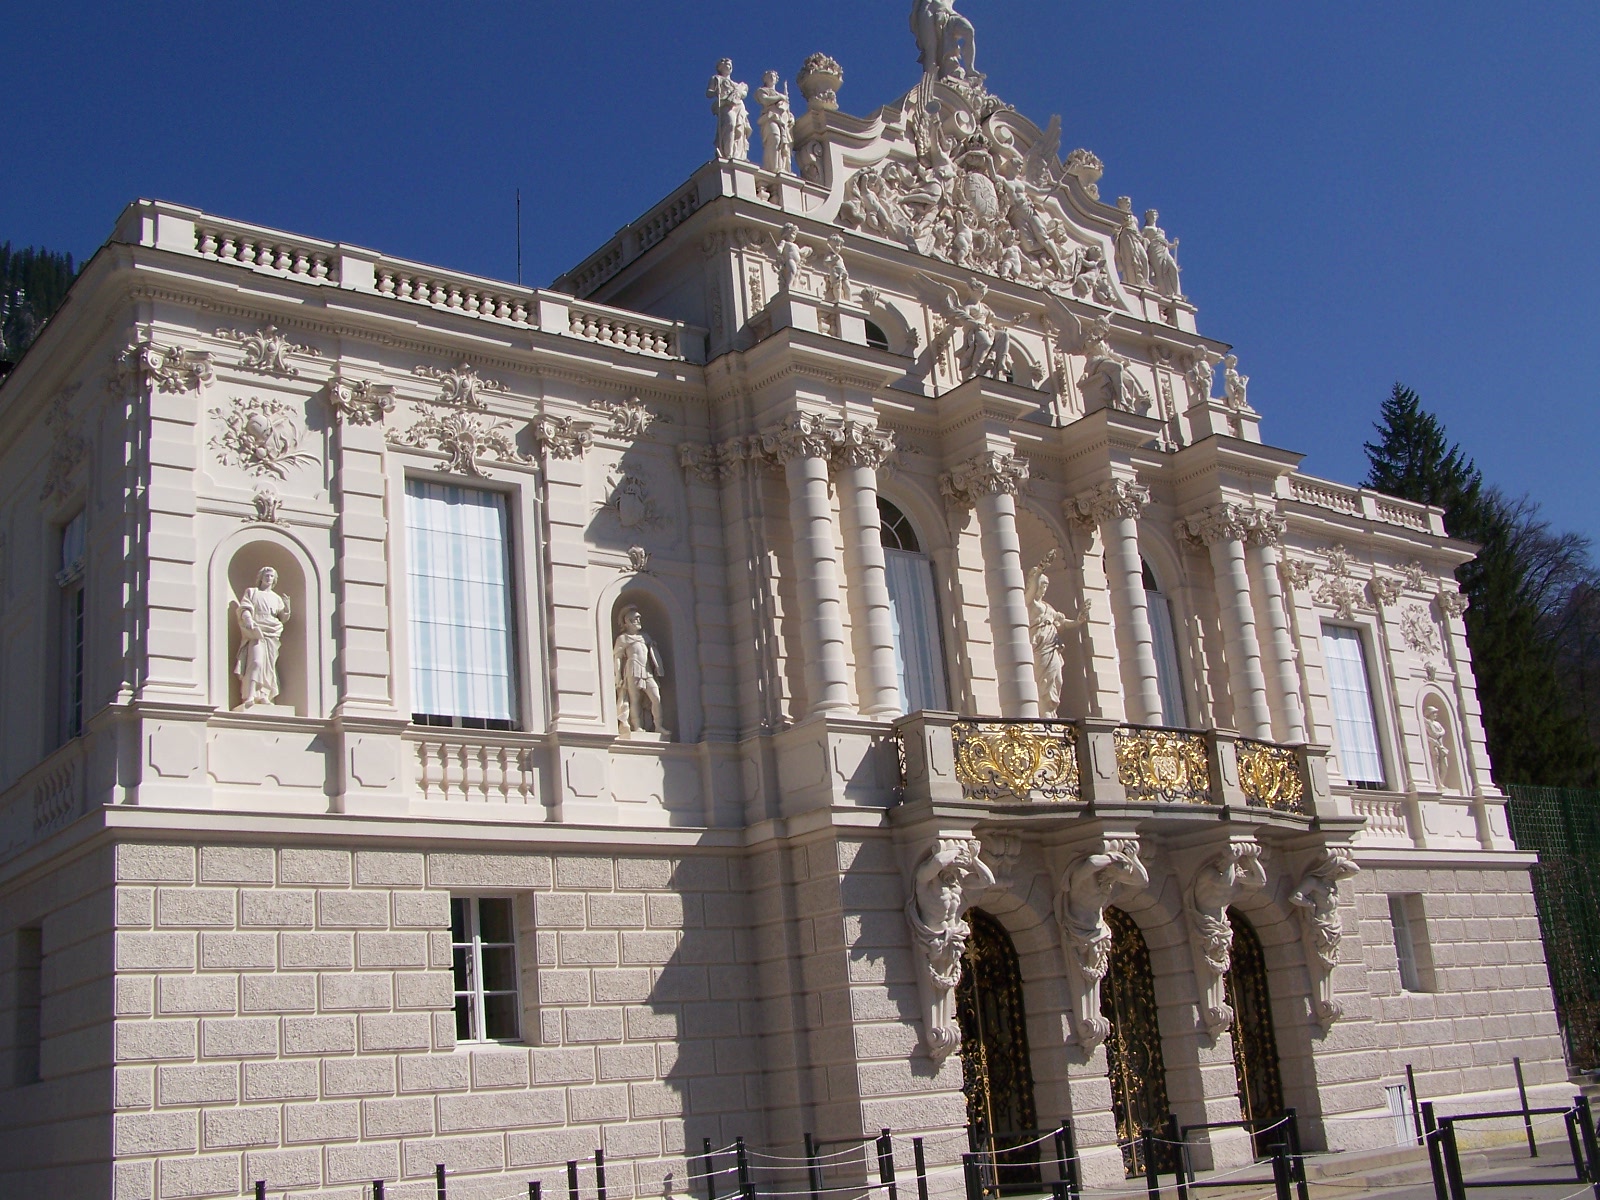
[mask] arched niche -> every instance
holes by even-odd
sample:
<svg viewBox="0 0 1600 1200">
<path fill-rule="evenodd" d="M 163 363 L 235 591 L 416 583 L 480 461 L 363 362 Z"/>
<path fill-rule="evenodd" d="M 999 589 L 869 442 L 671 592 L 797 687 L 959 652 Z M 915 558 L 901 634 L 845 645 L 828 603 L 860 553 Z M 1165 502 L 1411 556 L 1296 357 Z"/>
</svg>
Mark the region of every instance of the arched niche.
<svg viewBox="0 0 1600 1200">
<path fill-rule="evenodd" d="M 1024 571 L 1030 574 L 1037 567 L 1048 562 L 1045 573 L 1049 581 L 1044 600 L 1072 620 L 1083 616 L 1084 597 L 1081 564 L 1069 554 L 1065 541 L 1056 525 L 1025 501 L 1017 504 L 1016 526 Z M 1064 631 L 1060 639 L 1064 662 L 1061 701 L 1057 712 L 1040 712 L 1045 718 L 1085 716 L 1091 712 L 1090 677 L 1090 658 L 1082 626 Z"/>
<path fill-rule="evenodd" d="M 1417 699 L 1417 710 L 1429 775 L 1438 791 L 1457 794 L 1463 790 L 1462 759 L 1458 724 L 1448 699 L 1439 689 L 1430 687 L 1422 690 Z"/>
<path fill-rule="evenodd" d="M 608 729 L 618 728 L 614 647 L 620 628 L 620 616 L 629 606 L 640 610 L 644 631 L 654 640 L 662 662 L 663 673 L 660 680 L 663 720 L 673 742 L 696 742 L 703 734 L 703 719 L 693 627 L 684 608 L 668 588 L 652 576 L 642 574 L 621 578 L 602 590 L 596 610 L 603 676 L 600 690 L 602 715 Z"/>
<path fill-rule="evenodd" d="M 912 326 L 908 320 L 897 308 L 880 298 L 867 311 L 867 320 L 873 324 L 883 336 L 884 346 L 878 347 L 896 355 L 914 356 L 916 352 L 911 333 Z M 869 345 L 877 340 L 869 337 Z"/>
<path fill-rule="evenodd" d="M 324 628 L 321 576 L 306 548 L 286 532 L 265 526 L 251 526 L 232 535 L 218 546 L 212 559 L 210 604 L 211 692 L 215 706 L 227 710 L 237 709 L 240 699 L 239 680 L 235 671 L 241 639 L 238 620 L 239 597 L 255 583 L 262 568 L 271 567 L 278 575 L 275 589 L 290 602 L 290 616 L 285 625 L 278 662 L 280 692 L 276 705 L 299 716 L 320 717 L 326 714 L 324 646 L 329 643 Z"/>
</svg>

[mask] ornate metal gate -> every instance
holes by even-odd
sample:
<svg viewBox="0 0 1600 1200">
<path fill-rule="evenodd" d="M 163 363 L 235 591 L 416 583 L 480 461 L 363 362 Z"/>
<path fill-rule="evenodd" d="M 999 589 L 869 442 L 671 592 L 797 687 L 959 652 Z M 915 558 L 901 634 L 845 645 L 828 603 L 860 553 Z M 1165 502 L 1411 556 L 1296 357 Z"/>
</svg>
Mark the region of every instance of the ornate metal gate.
<svg viewBox="0 0 1600 1200">
<path fill-rule="evenodd" d="M 1249 921 L 1230 908 L 1227 912 L 1233 933 L 1230 969 L 1225 978 L 1225 996 L 1235 1014 L 1232 1034 L 1233 1056 L 1242 1116 L 1260 1127 L 1281 1119 L 1285 1111 L 1276 1039 L 1272 1018 L 1266 964 L 1261 943 Z M 1283 1141 L 1281 1130 L 1255 1137 L 1256 1154 L 1266 1156 L 1269 1146 Z"/>
<path fill-rule="evenodd" d="M 1169 1108 L 1151 965 L 1147 944 L 1133 919 L 1119 909 L 1109 906 L 1104 913 L 1113 933 L 1109 969 L 1101 990 L 1101 1011 L 1112 1027 L 1106 1042 L 1114 1117 L 1127 1173 L 1131 1177 L 1144 1171 L 1144 1159 L 1140 1136 L 1146 1128 L 1163 1134 Z M 1159 1142 L 1159 1169 L 1175 1170 L 1177 1154 L 1166 1142 Z"/>
<path fill-rule="evenodd" d="M 1002 1191 L 1035 1189 L 1040 1181 L 1038 1146 L 1009 1149 L 1034 1139 L 1037 1120 L 1018 957 L 1010 938 L 996 919 L 979 909 L 966 914 L 971 932 L 964 955 L 962 976 L 957 988 L 957 1016 L 962 1036 L 961 1055 L 972 1150 L 992 1155 L 996 1179 Z"/>
</svg>

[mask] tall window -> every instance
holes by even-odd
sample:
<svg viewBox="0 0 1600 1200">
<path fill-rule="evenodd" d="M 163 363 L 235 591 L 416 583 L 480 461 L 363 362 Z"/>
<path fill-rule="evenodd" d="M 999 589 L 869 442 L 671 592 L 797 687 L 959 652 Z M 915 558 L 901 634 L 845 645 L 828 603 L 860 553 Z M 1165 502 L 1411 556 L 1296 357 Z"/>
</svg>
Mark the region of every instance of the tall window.
<svg viewBox="0 0 1600 1200">
<path fill-rule="evenodd" d="M 425 480 L 407 479 L 406 496 L 412 707 L 415 721 L 420 724 L 499 729 L 512 729 L 515 716 L 508 521 L 505 497 L 494 492 Z"/>
<path fill-rule="evenodd" d="M 1175 631 L 1171 607 L 1148 565 L 1142 563 L 1144 588 L 1156 662 L 1158 690 L 1162 706 L 1161 725 L 1182 727 L 1188 724 L 1182 692 L 1182 679 L 1177 656 Z"/>
<path fill-rule="evenodd" d="M 1426 925 L 1421 896 L 1417 894 L 1389 894 L 1388 903 L 1401 986 L 1407 992 L 1422 992 L 1432 990 L 1431 956 L 1426 938 Z"/>
<path fill-rule="evenodd" d="M 912 526 L 899 509 L 879 497 L 880 533 L 884 550 L 899 687 L 904 711 L 944 710 L 948 705 L 932 569 L 928 557 L 922 553 Z"/>
<path fill-rule="evenodd" d="M 1355 786 L 1376 789 L 1384 787 L 1386 782 L 1369 673 L 1360 631 L 1344 626 L 1323 625 L 1323 637 L 1340 763 L 1345 779 Z"/>
<path fill-rule="evenodd" d="M 508 898 L 453 897 L 451 902 L 456 1031 L 457 1041 L 502 1041 L 518 1039 L 520 1008 L 512 901 Z"/>
<path fill-rule="evenodd" d="M 55 579 L 59 590 L 59 686 L 60 705 L 59 724 L 63 742 L 82 734 L 84 710 L 84 649 L 85 615 L 84 566 L 86 554 L 86 517 L 81 510 L 61 529 L 60 566 Z"/>
<path fill-rule="evenodd" d="M 15 991 L 13 1040 L 13 1083 L 17 1086 L 25 1086 L 39 1081 L 41 1077 L 42 943 L 42 930 L 38 927 L 18 929 L 15 933 Z"/>
</svg>

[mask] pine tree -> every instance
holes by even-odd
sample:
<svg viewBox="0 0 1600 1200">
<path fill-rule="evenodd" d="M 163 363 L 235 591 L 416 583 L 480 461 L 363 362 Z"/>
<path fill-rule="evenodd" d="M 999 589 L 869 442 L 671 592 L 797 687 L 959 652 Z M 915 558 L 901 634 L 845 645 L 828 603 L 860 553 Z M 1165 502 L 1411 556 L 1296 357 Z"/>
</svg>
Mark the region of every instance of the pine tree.
<svg viewBox="0 0 1600 1200">
<path fill-rule="evenodd" d="M 1513 501 L 1485 485 L 1479 469 L 1457 444 L 1451 443 L 1439 418 L 1422 408 L 1418 394 L 1397 383 L 1382 407 L 1378 442 L 1365 444 L 1370 467 L 1365 485 L 1398 497 L 1443 507 L 1448 533 L 1480 544 L 1477 558 L 1457 570 L 1458 581 L 1471 602 L 1465 620 L 1495 779 L 1501 784 L 1526 783 L 1552 786 L 1585 786 L 1600 782 L 1600 752 L 1562 680 L 1572 672 L 1558 669 L 1558 642 L 1549 611 L 1558 606 L 1552 591 L 1556 578 L 1587 578 L 1586 546 L 1578 539 L 1554 537 L 1530 500 Z"/>
<path fill-rule="evenodd" d="M 7 242 L 0 245 L 0 365 L 0 373 L 22 357 L 45 323 L 61 304 L 75 276 L 72 257 L 33 247 L 16 250 Z"/>
</svg>

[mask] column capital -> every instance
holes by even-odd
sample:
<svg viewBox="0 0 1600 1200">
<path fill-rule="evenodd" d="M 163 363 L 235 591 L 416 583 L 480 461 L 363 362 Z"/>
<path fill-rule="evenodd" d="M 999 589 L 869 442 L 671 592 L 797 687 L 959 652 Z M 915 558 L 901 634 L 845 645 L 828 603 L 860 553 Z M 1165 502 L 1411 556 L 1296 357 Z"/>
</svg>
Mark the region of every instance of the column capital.
<svg viewBox="0 0 1600 1200">
<path fill-rule="evenodd" d="M 1225 541 L 1247 542 L 1255 546 L 1277 546 L 1287 525 L 1285 519 L 1271 510 L 1232 501 L 1225 501 L 1202 509 L 1175 522 L 1175 530 L 1178 538 L 1195 545 L 1209 547 Z"/>
<path fill-rule="evenodd" d="M 1083 526 L 1091 528 L 1115 519 L 1137 519 L 1141 511 L 1151 500 L 1149 489 L 1135 480 L 1118 478 L 1103 483 L 1064 502 L 1063 511 L 1068 518 Z"/>
<path fill-rule="evenodd" d="M 838 439 L 835 445 L 835 454 L 840 465 L 851 467 L 865 467 L 877 471 L 896 449 L 894 433 L 880 430 L 875 424 L 855 421 L 846 421 L 838 428 Z"/>
<path fill-rule="evenodd" d="M 971 507 L 979 497 L 1002 494 L 1015 496 L 1029 477 L 1028 460 L 1006 451 L 991 450 L 980 453 L 939 476 L 940 493 L 954 507 Z"/>
<path fill-rule="evenodd" d="M 762 453 L 773 458 L 781 465 L 798 458 L 830 458 L 834 450 L 841 442 L 842 436 L 839 425 L 820 415 L 804 412 L 791 413 L 780 425 L 761 430 L 760 445 Z"/>
</svg>

